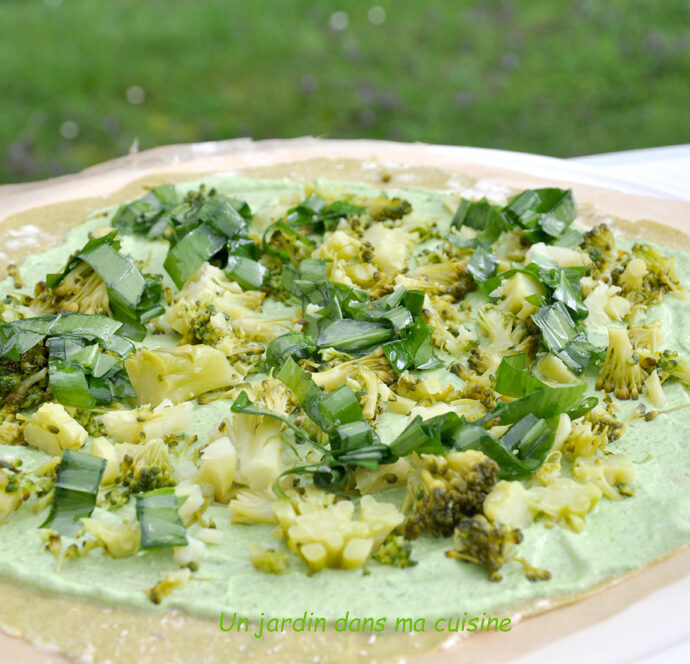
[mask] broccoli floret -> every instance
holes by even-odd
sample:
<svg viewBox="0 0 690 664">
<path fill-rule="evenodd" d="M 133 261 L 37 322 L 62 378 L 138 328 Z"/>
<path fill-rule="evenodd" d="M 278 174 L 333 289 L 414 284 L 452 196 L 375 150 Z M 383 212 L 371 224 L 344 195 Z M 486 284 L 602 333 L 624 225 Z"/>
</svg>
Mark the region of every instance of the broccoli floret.
<svg viewBox="0 0 690 664">
<path fill-rule="evenodd" d="M 37 283 L 35 289 L 35 296 L 31 307 L 36 311 L 43 314 L 54 313 L 77 312 L 87 314 L 110 315 L 110 307 L 107 286 L 100 276 L 86 262 L 80 262 L 60 282 L 55 288 L 48 288 L 44 282 Z"/>
<path fill-rule="evenodd" d="M 255 544 L 251 544 L 249 550 L 249 555 L 251 563 L 256 569 L 265 573 L 274 574 L 282 574 L 286 572 L 288 568 L 288 554 L 274 549 L 268 549 Z"/>
<path fill-rule="evenodd" d="M 158 439 L 149 442 L 139 448 L 133 455 L 125 454 L 120 467 L 120 475 L 116 482 L 130 493 L 140 493 L 166 487 L 174 486 L 174 470 L 165 444 L 162 440 Z"/>
<path fill-rule="evenodd" d="M 36 407 L 49 398 L 48 385 L 47 352 L 44 344 L 39 344 L 21 356 L 20 361 L 13 361 L 7 358 L 0 358 L 0 400 L 4 413 L 11 413 Z"/>
<path fill-rule="evenodd" d="M 649 272 L 649 276 L 650 286 L 652 290 L 660 289 L 664 292 L 671 292 L 677 294 L 685 293 L 685 289 L 680 286 L 675 261 L 672 256 L 668 257 L 663 255 L 659 250 L 648 244 L 642 243 L 638 243 L 632 246 L 632 252 L 635 257 L 644 261 Z"/>
<path fill-rule="evenodd" d="M 456 301 L 463 299 L 467 293 L 476 290 L 476 283 L 467 268 L 467 259 L 463 260 L 452 260 L 434 264 L 425 265 L 417 268 L 414 273 L 415 278 L 425 280 L 432 284 L 437 285 L 440 293 L 448 294 Z"/>
<path fill-rule="evenodd" d="M 278 228 L 274 228 L 271 232 L 268 241 L 268 245 L 275 250 L 279 252 L 285 252 L 296 266 L 303 260 L 310 257 L 311 252 L 313 245 L 303 240 L 301 236 L 297 236 L 284 232 Z"/>
<path fill-rule="evenodd" d="M 425 322 L 433 328 L 432 341 L 438 347 L 453 355 L 460 354 L 474 344 L 474 340 L 468 329 L 451 319 L 457 315 L 457 309 L 448 306 L 448 303 L 444 301 L 442 296 L 426 295 L 423 312 Z"/>
<path fill-rule="evenodd" d="M 610 443 L 620 438 L 623 432 L 624 424 L 616 419 L 601 406 L 596 406 L 584 416 L 584 419 L 591 424 L 595 435 L 604 434 L 608 439 Z"/>
<path fill-rule="evenodd" d="M 447 402 L 461 397 L 456 387 L 452 383 L 441 384 L 437 373 L 426 378 L 418 378 L 406 371 L 398 379 L 395 389 L 398 394 L 424 404 L 429 405 L 440 402 Z"/>
<path fill-rule="evenodd" d="M 410 542 L 405 540 L 404 536 L 391 534 L 387 538 L 376 552 L 371 556 L 381 564 L 402 568 L 413 566 L 418 562 L 411 559 L 411 555 L 412 547 Z"/>
<path fill-rule="evenodd" d="M 490 373 L 480 374 L 472 373 L 467 378 L 460 394 L 462 398 L 480 401 L 487 410 L 491 410 L 495 406 L 498 396 L 494 389 L 495 385 L 495 380 Z"/>
<path fill-rule="evenodd" d="M 475 348 L 470 351 L 468 358 L 468 365 L 471 370 L 478 374 L 495 374 L 498 367 L 501 361 L 501 354 L 484 348 Z"/>
<path fill-rule="evenodd" d="M 513 314 L 503 311 L 492 305 L 486 305 L 479 310 L 477 315 L 481 329 L 489 338 L 489 343 L 486 349 L 497 353 L 509 350 L 521 353 L 527 353 L 533 360 L 538 344 L 538 334 L 536 330 L 529 327 L 527 323 L 520 320 Z"/>
<path fill-rule="evenodd" d="M 613 392 L 616 397 L 623 400 L 630 399 L 637 399 L 647 374 L 640 364 L 640 356 L 634 351 L 626 330 L 615 328 L 609 328 L 609 342 L 605 360 L 596 383 L 596 389 L 602 389 L 606 392 Z"/>
<path fill-rule="evenodd" d="M 336 389 L 345 383 L 348 378 L 356 378 L 358 373 L 358 367 L 362 367 L 372 371 L 387 385 L 391 385 L 396 379 L 396 375 L 381 348 L 365 356 L 355 359 L 344 361 L 342 355 L 336 357 L 328 363 L 328 368 L 322 371 L 311 373 L 312 379 L 321 387 L 328 391 Z"/>
<path fill-rule="evenodd" d="M 411 212 L 412 208 L 411 204 L 407 201 L 398 197 L 391 199 L 382 196 L 367 202 L 367 213 L 373 221 L 394 220 L 400 219 Z"/>
<path fill-rule="evenodd" d="M 563 444 L 564 449 L 574 458 L 583 457 L 592 457 L 597 450 L 602 449 L 608 444 L 609 440 L 605 432 L 599 428 L 595 429 L 591 422 L 584 420 L 580 422 L 573 423 L 571 431 Z"/>
<path fill-rule="evenodd" d="M 514 547 L 523 540 L 522 531 L 503 525 L 493 525 L 482 513 L 469 517 L 464 517 L 460 519 L 455 530 L 454 544 L 455 548 L 446 553 L 447 557 L 480 565 L 487 569 L 491 581 L 499 581 L 503 578 L 499 571 L 503 564 L 509 560 Z"/>
<path fill-rule="evenodd" d="M 657 369 L 662 372 L 662 378 L 665 379 L 670 376 L 690 387 L 690 362 L 679 356 L 677 352 L 670 350 L 666 350 L 657 355 Z"/>
<path fill-rule="evenodd" d="M 663 301 L 665 294 L 670 293 L 679 296 L 687 292 L 679 284 L 675 262 L 673 257 L 666 257 L 655 248 L 646 244 L 635 244 L 632 249 L 633 255 L 625 254 L 621 264 L 611 272 L 611 282 L 622 288 L 622 293 L 638 310 Z"/>
<path fill-rule="evenodd" d="M 409 514 L 402 530 L 406 539 L 414 539 L 427 530 L 434 536 L 450 537 L 463 517 L 470 516 L 481 512 L 484 499 L 496 482 L 498 467 L 495 461 L 478 451 L 451 452 L 444 456 L 436 455 L 423 455 L 417 462 L 416 472 L 409 479 L 403 511 Z"/>
<path fill-rule="evenodd" d="M 222 270 L 205 262 L 177 294 L 175 301 L 164 317 L 172 328 L 183 336 L 185 341 L 204 340 L 204 335 L 212 335 L 206 342 L 216 346 L 214 338 L 231 335 L 243 340 L 265 342 L 275 338 L 294 325 L 294 317 L 281 317 L 274 319 L 258 315 L 265 296 L 264 292 L 253 290 L 243 291 L 239 285 L 227 278 Z M 213 324 L 214 330 L 207 329 L 209 324 Z"/>
<path fill-rule="evenodd" d="M 165 574 L 159 582 L 148 591 L 147 595 L 150 601 L 155 604 L 160 604 L 164 598 L 173 592 L 177 588 L 183 587 L 188 583 L 191 576 L 191 570 L 188 568 L 184 568 Z"/>
<path fill-rule="evenodd" d="M 594 276 L 599 276 L 607 272 L 616 257 L 616 248 L 614 235 L 608 226 L 604 224 L 600 224 L 585 233 L 583 242 L 580 246 L 587 252 L 593 264 L 592 272 Z"/>
</svg>

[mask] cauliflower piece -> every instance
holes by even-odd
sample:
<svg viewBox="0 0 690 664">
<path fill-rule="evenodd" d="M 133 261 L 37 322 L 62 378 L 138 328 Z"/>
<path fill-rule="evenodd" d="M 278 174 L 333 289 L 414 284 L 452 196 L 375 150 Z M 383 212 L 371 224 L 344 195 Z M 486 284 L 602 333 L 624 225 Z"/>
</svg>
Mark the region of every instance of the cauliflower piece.
<svg viewBox="0 0 690 664">
<path fill-rule="evenodd" d="M 83 446 L 88 437 L 87 431 L 75 420 L 70 416 L 62 405 L 57 403 L 44 403 L 28 421 L 24 429 L 24 438 L 28 444 L 51 455 L 60 456 L 65 449 L 78 450 Z"/>
<path fill-rule="evenodd" d="M 644 384 L 647 390 L 647 394 L 653 405 L 657 408 L 663 407 L 666 403 L 666 397 L 657 371 L 652 371 L 645 381 Z"/>
<path fill-rule="evenodd" d="M 278 523 L 274 510 L 278 503 L 275 494 L 269 489 L 250 489 L 242 488 L 237 491 L 236 495 L 232 498 L 228 504 L 228 509 L 230 513 L 230 519 L 232 523 L 253 523 L 274 524 Z"/>
<path fill-rule="evenodd" d="M 530 486 L 548 486 L 561 477 L 561 467 L 562 453 L 558 450 L 551 450 L 543 463 L 537 470 L 529 483 Z"/>
<path fill-rule="evenodd" d="M 196 534 L 200 540 L 206 544 L 217 545 L 221 543 L 223 538 L 222 536 L 222 532 L 214 528 L 208 527 L 204 527 L 197 530 Z"/>
<path fill-rule="evenodd" d="M 629 292 L 641 290 L 643 287 L 644 278 L 648 272 L 647 266 L 644 260 L 640 258 L 632 258 L 627 264 L 625 268 L 618 278 L 618 282 L 620 285 L 624 294 Z"/>
<path fill-rule="evenodd" d="M 187 535 L 187 546 L 173 547 L 173 560 L 182 567 L 185 567 L 191 564 L 197 563 L 204 557 L 206 547 L 203 541 L 194 537 Z"/>
<path fill-rule="evenodd" d="M 201 461 L 195 481 L 199 483 L 204 483 L 212 486 L 215 499 L 220 502 L 224 502 L 235 477 L 237 462 L 237 453 L 230 439 L 225 436 L 217 439 L 204 448 L 201 454 Z"/>
<path fill-rule="evenodd" d="M 186 524 L 193 520 L 196 514 L 198 514 L 203 507 L 204 503 L 204 497 L 200 486 L 196 484 L 187 484 L 175 487 L 175 495 L 178 500 L 178 511 L 181 521 Z"/>
<path fill-rule="evenodd" d="M 360 494 L 367 494 L 405 485 L 411 470 L 411 466 L 408 460 L 401 457 L 393 463 L 381 465 L 375 470 L 360 467 L 355 470 L 355 485 Z"/>
<path fill-rule="evenodd" d="M 81 522 L 84 530 L 92 536 L 108 554 L 115 558 L 120 558 L 134 555 L 138 552 L 141 535 L 141 530 L 139 524 L 126 522 L 114 524 L 101 522 L 94 518 L 82 518 Z"/>
<path fill-rule="evenodd" d="M 238 483 L 243 484 L 252 489 L 264 489 L 269 488 L 285 468 L 283 453 L 284 442 L 281 433 L 285 427 L 284 423 L 272 417 L 236 413 L 221 425 L 221 432 L 229 438 L 237 452 L 237 468 L 235 478 Z M 287 415 L 291 401 L 290 393 L 283 384 L 273 378 L 262 382 L 260 395 L 267 409 Z"/>
<path fill-rule="evenodd" d="M 101 486 L 113 484 L 117 479 L 120 473 L 120 465 L 121 459 L 114 446 L 107 438 L 101 436 L 94 439 L 91 445 L 91 454 L 98 457 L 106 460 L 106 465 L 101 480 Z"/>
<path fill-rule="evenodd" d="M 597 487 L 603 495 L 612 500 L 619 500 L 622 495 L 631 495 L 631 490 L 629 486 L 634 480 L 634 467 L 632 461 L 626 456 L 615 454 L 594 458 L 576 458 L 573 468 L 573 475 L 580 482 Z"/>
<path fill-rule="evenodd" d="M 613 392 L 616 397 L 623 400 L 630 399 L 637 399 L 643 383 L 647 375 L 640 365 L 639 356 L 633 350 L 627 331 L 623 329 L 609 328 L 609 341 L 605 360 L 596 383 L 596 389 L 602 389 L 606 392 Z"/>
<path fill-rule="evenodd" d="M 368 526 L 368 537 L 373 538 L 373 543 L 374 549 L 377 549 L 394 529 L 401 525 L 405 519 L 403 515 L 394 505 L 384 502 L 378 502 L 371 496 L 366 495 L 361 498 L 360 505 L 359 520 Z"/>
<path fill-rule="evenodd" d="M 330 281 L 367 288 L 375 284 L 377 269 L 375 265 L 370 262 L 371 247 L 363 243 L 341 230 L 337 230 L 325 236 L 322 244 L 312 252 L 312 258 L 330 259 L 327 269 L 327 274 Z"/>
<path fill-rule="evenodd" d="M 363 242 L 368 243 L 373 247 L 374 253 L 371 260 L 378 269 L 387 274 L 400 273 L 405 270 L 410 248 L 414 241 L 412 236 L 397 228 L 388 228 L 379 223 L 374 223 L 364 233 L 362 237 Z"/>
<path fill-rule="evenodd" d="M 527 252 L 527 262 L 531 262 L 540 263 L 539 257 L 543 257 L 557 264 L 559 268 L 586 266 L 592 264 L 586 253 L 560 246 L 547 245 L 541 241 L 532 245 Z"/>
<path fill-rule="evenodd" d="M 501 285 L 490 294 L 491 297 L 502 298 L 500 305 L 502 309 L 517 316 L 517 318 L 523 321 L 538 310 L 538 306 L 530 303 L 526 298 L 533 295 L 544 295 L 545 291 L 544 286 L 537 280 L 523 273 L 519 272 L 509 278 L 504 280 Z"/>
<path fill-rule="evenodd" d="M 155 438 L 163 438 L 175 432 L 184 430 L 191 425 L 193 405 L 189 402 L 174 404 L 166 398 L 154 408 L 148 404 L 132 410 L 115 410 L 107 412 L 99 417 L 109 435 L 120 441 L 134 444 Z"/>
<path fill-rule="evenodd" d="M 546 486 L 539 486 L 528 489 L 530 508 L 535 516 L 542 514 L 548 516 L 557 523 L 578 532 L 584 528 L 584 516 L 594 508 L 602 495 L 602 491 L 598 487 L 591 484 L 583 484 L 569 478 L 561 477 Z"/>
<path fill-rule="evenodd" d="M 7 491 L 10 480 L 9 474 L 0 468 L 0 524 L 22 504 L 22 497 L 17 484 L 15 490 Z"/>
<path fill-rule="evenodd" d="M 483 511 L 487 518 L 493 523 L 506 525 L 512 528 L 525 529 L 533 523 L 534 518 L 530 504 L 530 497 L 528 491 L 521 482 L 500 480 L 493 488 L 486 497 L 483 504 Z"/>
<path fill-rule="evenodd" d="M 628 325 L 627 329 L 629 338 L 634 349 L 638 351 L 643 351 L 650 354 L 654 354 L 659 351 L 664 342 L 665 336 L 660 321 L 656 320 L 649 323 L 640 325 Z"/>
<path fill-rule="evenodd" d="M 368 529 L 366 524 L 352 520 L 354 512 L 354 504 L 349 501 L 342 501 L 321 510 L 296 515 L 294 524 L 288 527 L 286 534 L 288 545 L 292 551 L 299 554 L 312 572 L 320 571 L 326 567 L 349 569 L 361 567 L 373 549 L 373 539 L 367 539 Z"/>
<path fill-rule="evenodd" d="M 191 570 L 187 567 L 163 575 L 160 581 L 147 592 L 150 601 L 155 604 L 160 604 L 165 597 L 173 592 L 175 589 L 184 587 L 189 581 L 191 577 Z"/>
<path fill-rule="evenodd" d="M 199 306 L 212 303 L 216 311 L 229 315 L 231 319 L 237 319 L 248 313 L 254 314 L 260 307 L 265 297 L 264 293 L 260 291 L 243 291 L 240 285 L 228 279 L 222 270 L 205 262 L 178 293 L 173 304 L 166 313 L 165 318 L 174 330 L 183 335 L 187 334 L 190 330 L 185 307 L 191 303 L 195 303 Z"/>
<path fill-rule="evenodd" d="M 282 527 L 289 548 L 300 556 L 313 573 L 326 568 L 356 569 L 363 566 L 376 544 L 380 545 L 395 527 L 401 524 L 405 517 L 391 504 L 377 502 L 372 496 L 364 496 L 361 501 L 359 519 L 354 521 L 354 504 L 347 500 L 336 503 L 322 492 L 314 489 L 302 497 L 292 492 L 290 504 L 283 502 L 276 510 L 276 515 Z"/>
<path fill-rule="evenodd" d="M 232 366 L 221 351 L 202 344 L 152 350 L 142 347 L 125 360 L 125 366 L 133 387 L 140 403 L 156 405 L 167 399 L 174 403 L 188 400 L 206 392 L 239 384 L 243 378 Z"/>
<path fill-rule="evenodd" d="M 16 419 L 14 415 L 11 415 L 0 422 L 0 444 L 8 445 L 12 445 L 20 443 L 22 439 L 23 429 L 26 424 L 22 421 Z"/>
<path fill-rule="evenodd" d="M 565 413 L 561 413 L 557 425 L 554 437 L 554 442 L 552 448 L 555 452 L 560 450 L 570 434 L 572 430 L 572 422 L 569 416 Z"/>
<path fill-rule="evenodd" d="M 598 328 L 607 328 L 611 322 L 623 320 L 630 312 L 631 304 L 627 299 L 619 295 L 621 288 L 593 280 L 589 277 L 582 277 L 581 286 L 587 294 L 584 303 L 589 312 L 585 321 Z"/>
<path fill-rule="evenodd" d="M 530 333 L 525 324 L 518 319 L 515 315 L 501 310 L 495 306 L 489 304 L 481 308 L 477 314 L 481 330 L 489 337 L 489 344 L 482 348 L 475 349 L 475 354 L 487 353 L 496 355 L 501 351 L 513 349 L 519 352 L 526 352 L 530 354 L 536 350 L 537 336 Z M 476 373 L 484 373 L 482 370 Z M 497 358 L 500 364 L 500 357 Z"/>
<path fill-rule="evenodd" d="M 251 563 L 256 569 L 265 573 L 277 574 L 281 574 L 286 572 L 288 568 L 288 554 L 274 549 L 267 549 L 255 544 L 250 544 L 249 551 L 249 555 Z"/>
<path fill-rule="evenodd" d="M 537 363 L 537 367 L 543 376 L 558 383 L 565 384 L 579 383 L 579 379 L 569 370 L 561 359 L 547 352 L 547 354 L 541 357 Z"/>
</svg>

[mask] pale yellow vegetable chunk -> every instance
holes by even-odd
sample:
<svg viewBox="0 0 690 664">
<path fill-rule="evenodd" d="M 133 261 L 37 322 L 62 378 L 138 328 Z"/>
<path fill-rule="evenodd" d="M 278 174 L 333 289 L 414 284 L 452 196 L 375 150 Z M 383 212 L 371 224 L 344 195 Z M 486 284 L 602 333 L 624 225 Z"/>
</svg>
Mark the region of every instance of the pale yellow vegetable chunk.
<svg viewBox="0 0 690 664">
<path fill-rule="evenodd" d="M 231 386 L 237 384 L 241 379 L 222 352 L 204 344 L 188 345 L 155 350 L 141 348 L 125 361 L 125 366 L 140 404 L 159 405 L 165 398 L 175 403 L 190 399 L 209 391 Z"/>
<path fill-rule="evenodd" d="M 24 438 L 28 444 L 53 456 L 60 456 L 65 449 L 78 450 L 83 446 L 88 437 L 87 431 L 75 420 L 70 416 L 62 405 L 57 403 L 44 403 L 31 418 L 24 428 Z"/>
</svg>

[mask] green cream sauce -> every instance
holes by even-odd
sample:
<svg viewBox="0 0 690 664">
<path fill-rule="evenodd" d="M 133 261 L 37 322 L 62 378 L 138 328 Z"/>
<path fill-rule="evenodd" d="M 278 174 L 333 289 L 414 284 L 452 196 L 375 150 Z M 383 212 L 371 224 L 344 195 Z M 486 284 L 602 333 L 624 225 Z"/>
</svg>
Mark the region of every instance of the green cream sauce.
<svg viewBox="0 0 690 664">
<path fill-rule="evenodd" d="M 170 550 L 142 552 L 132 558 L 114 559 L 96 549 L 83 558 L 66 561 L 58 573 L 55 559 L 42 549 L 38 528 L 46 516 L 23 506 L 0 526 L 0 576 L 35 589 L 149 611 L 175 607 L 199 616 L 217 619 L 221 611 L 236 612 L 251 619 L 263 614 L 275 616 L 297 616 L 308 610 L 332 620 L 344 615 L 428 618 L 462 614 L 479 615 L 536 599 L 573 593 L 639 567 L 677 549 L 690 539 L 690 410 L 680 410 L 648 422 L 636 420 L 621 439 L 607 449 L 628 455 L 636 464 L 635 496 L 617 501 L 603 499 L 586 518 L 586 527 L 580 534 L 539 520 L 526 531 L 520 554 L 535 566 L 551 570 L 551 581 L 535 583 L 529 582 L 516 562 L 503 566 L 504 581 L 491 583 L 483 569 L 444 557 L 451 542 L 423 537 L 412 544 L 417 566 L 402 570 L 369 562 L 368 572 L 328 570 L 307 577 L 305 566 L 292 555 L 288 574 L 276 576 L 256 572 L 248 558 L 248 545 L 253 542 L 268 547 L 283 546 L 267 525 L 231 525 L 226 507 L 215 503 L 207 511 L 222 534 L 222 544 L 206 546 L 206 554 L 188 586 L 174 591 L 158 608 L 149 602 L 146 593 L 165 573 L 177 569 Z M 60 270 L 70 254 L 84 243 L 90 230 L 107 224 L 112 208 L 71 230 L 63 246 L 27 258 L 21 270 L 29 290 L 48 273 Z M 219 177 L 206 179 L 206 185 L 247 200 L 255 212 L 288 194 L 302 191 L 301 185 L 280 181 Z M 646 320 L 660 319 L 666 333 L 667 347 L 690 354 L 690 300 L 667 297 L 663 303 L 648 310 Z M 410 188 L 401 194 L 412 203 L 414 210 L 448 225 L 450 216 L 442 194 Z M 229 414 L 230 401 L 221 400 L 195 407 L 195 421 L 191 430 L 203 445 L 215 425 Z M 149 271 L 164 274 L 162 264 L 168 245 L 164 242 L 147 242 L 132 236 L 122 236 L 123 250 L 139 258 L 150 258 Z M 0 458 L 21 459 L 28 470 L 45 460 L 45 455 L 29 447 L 0 445 Z M 384 441 L 390 441 L 404 425 L 405 417 L 384 413 L 377 425 Z M 666 383 L 667 407 L 690 403 L 690 395 L 680 384 Z M 361 183 L 330 183 L 332 189 L 372 195 L 378 190 Z M 690 284 L 690 254 L 675 253 L 682 284 Z M 175 344 L 175 334 L 150 336 L 144 344 L 157 347 Z M 621 403 L 620 418 L 625 418 L 638 402 Z M 134 518 L 132 504 L 119 511 L 123 518 Z M 179 186 L 184 191 L 198 187 L 198 182 Z M 589 330 L 594 341 L 603 341 L 595 330 Z M 3 282 L 0 293 L 12 289 L 8 281 Z M 594 375 L 586 377 L 593 389 Z M 652 407 L 644 395 L 639 401 Z M 446 372 L 444 380 L 456 380 Z"/>
</svg>

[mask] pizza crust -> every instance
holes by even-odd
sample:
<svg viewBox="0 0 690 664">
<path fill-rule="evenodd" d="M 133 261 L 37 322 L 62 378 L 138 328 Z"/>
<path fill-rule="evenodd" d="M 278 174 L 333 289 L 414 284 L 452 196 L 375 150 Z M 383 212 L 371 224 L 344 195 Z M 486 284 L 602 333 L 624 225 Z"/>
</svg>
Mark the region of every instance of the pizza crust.
<svg viewBox="0 0 690 664">
<path fill-rule="evenodd" d="M 141 195 L 150 186 L 230 172 L 253 177 L 285 178 L 308 182 L 318 177 L 345 180 L 362 180 L 384 188 L 418 186 L 434 189 L 453 189 L 486 180 L 515 188 L 546 186 L 572 187 L 583 219 L 592 224 L 606 221 L 624 235 L 690 250 L 690 236 L 684 223 L 690 216 L 690 203 L 638 196 L 556 180 L 549 180 L 473 163 L 458 163 L 434 146 L 368 141 L 335 141 L 308 138 L 254 143 L 247 140 L 159 148 L 105 163 L 75 175 L 42 182 L 0 187 L 0 264 L 19 263 L 27 255 L 61 244 L 64 232 L 97 210 Z M 454 640 L 430 631 L 415 636 L 383 635 L 376 638 L 348 633 L 264 635 L 260 640 L 250 636 L 240 639 L 220 631 L 217 623 L 176 613 L 146 614 L 100 606 L 73 599 L 51 597 L 0 582 L 0 628 L 78 659 L 87 656 L 91 662 L 131 662 L 135 651 L 138 662 L 199 661 L 224 662 L 251 655 L 253 661 L 275 661 L 275 647 L 279 647 L 282 659 L 348 663 L 355 656 L 381 661 L 404 655 L 418 662 L 451 662 L 458 654 L 477 662 L 504 662 L 614 614 L 665 585 L 684 578 L 690 570 L 690 548 L 624 577 L 613 579 L 584 593 L 534 602 L 505 612 L 514 618 L 510 633 L 481 634 Z M 37 649 L 26 641 L 0 633 L 0 653 L 11 661 L 53 663 L 69 661 L 62 656 Z M 541 614 L 516 625 L 517 619 Z M 637 219 L 632 223 L 619 217 Z"/>
</svg>

